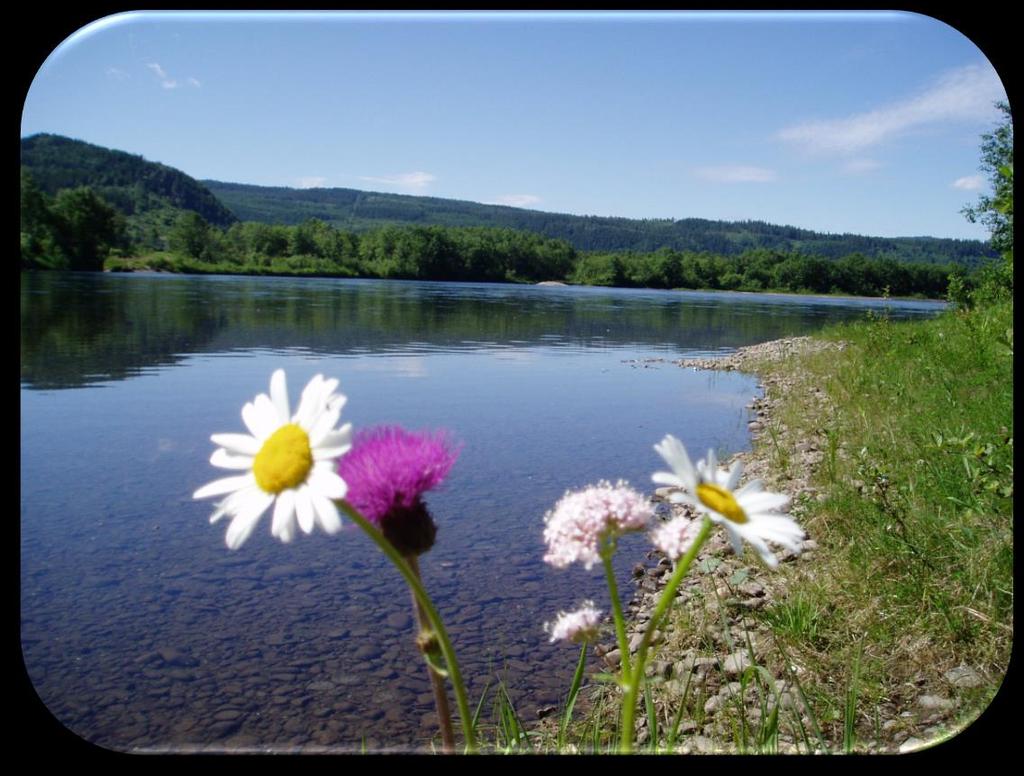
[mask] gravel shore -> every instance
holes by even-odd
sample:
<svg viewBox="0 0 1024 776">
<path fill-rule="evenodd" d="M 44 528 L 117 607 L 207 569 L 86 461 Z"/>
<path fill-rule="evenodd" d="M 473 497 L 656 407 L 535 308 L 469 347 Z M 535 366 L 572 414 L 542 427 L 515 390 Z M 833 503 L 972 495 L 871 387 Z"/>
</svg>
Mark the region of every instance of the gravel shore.
<svg viewBox="0 0 1024 776">
<path fill-rule="evenodd" d="M 744 720 L 756 734 L 760 721 L 778 709 L 779 720 L 776 752 L 808 751 L 807 741 L 817 742 L 812 716 L 805 710 L 799 684 L 803 669 L 798 665 L 785 666 L 769 627 L 753 614 L 785 596 L 787 581 L 795 576 L 812 576 L 819 547 L 814 535 L 806 536 L 800 554 L 779 550 L 780 570 L 771 571 L 748 553 L 744 559 L 733 554 L 724 531 L 714 531 L 679 588 L 666 633 L 656 633 L 647 670 L 659 719 L 672 720 L 683 700 L 688 709 L 679 727 L 679 753 L 720 753 L 737 751 L 737 726 Z M 763 395 L 752 399 L 750 428 L 754 449 L 732 457 L 744 462 L 743 483 L 758 477 L 768 490 L 787 494 L 792 498 L 786 510 L 806 529 L 801 517 L 808 504 L 825 496 L 810 484 L 828 446 L 822 435 L 794 437 L 778 416 L 779 398 L 801 390 L 811 402 L 824 406 L 828 399 L 822 388 L 787 370 L 764 371 L 764 365 L 798 354 L 846 347 L 842 344 L 796 336 L 742 348 L 724 358 L 675 360 L 683 368 L 745 371 L 760 376 Z M 858 751 L 906 752 L 925 746 L 948 733 L 944 723 L 953 715 L 952 701 L 925 694 L 912 711 L 891 710 L 891 718 L 880 720 L 880 736 L 885 742 L 858 742 Z M 631 653 L 635 651 L 674 563 L 654 549 L 634 568 L 635 594 L 627 609 L 627 633 Z M 617 671 L 621 654 L 613 640 L 594 648 L 607 670 Z M 666 502 L 670 488 L 658 488 L 653 497 L 665 517 L 687 513 L 688 507 Z M 637 743 L 641 746 L 650 739 L 645 713 L 638 713 Z M 616 690 L 604 684 L 596 689 L 593 699 Z M 672 623 L 682 616 L 689 626 L 677 633 Z M 759 668 L 756 681 L 748 670 L 752 655 Z M 803 727 L 807 736 L 795 741 L 795 732 Z M 771 440 L 759 445 L 758 437 L 771 433 Z M 834 752 L 842 743 L 828 740 L 828 747 Z M 779 450 L 786 456 L 786 466 L 779 467 Z"/>
</svg>

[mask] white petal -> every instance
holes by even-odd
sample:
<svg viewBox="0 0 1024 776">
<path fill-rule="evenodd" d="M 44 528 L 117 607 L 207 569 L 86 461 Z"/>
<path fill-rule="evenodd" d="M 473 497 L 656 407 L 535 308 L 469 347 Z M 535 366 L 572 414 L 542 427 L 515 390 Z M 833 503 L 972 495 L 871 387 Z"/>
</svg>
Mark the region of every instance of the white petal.
<svg viewBox="0 0 1024 776">
<path fill-rule="evenodd" d="M 682 482 L 685 488 L 691 490 L 697 486 L 697 474 L 683 445 L 678 439 L 671 435 L 667 435 L 660 444 L 655 445 L 655 449 L 672 469 Z"/>
<path fill-rule="evenodd" d="M 250 433 L 261 442 L 265 441 L 268 436 L 278 429 L 278 424 L 273 422 L 274 412 L 270 400 L 265 393 L 261 393 L 254 401 L 249 401 L 242 409 L 242 419 Z M 268 403 L 271 407 L 269 415 L 266 410 Z"/>
<path fill-rule="evenodd" d="M 314 461 L 332 461 L 341 457 L 351 449 L 351 443 L 340 447 L 323 447 L 322 445 L 313 449 L 313 455 Z"/>
<path fill-rule="evenodd" d="M 800 541 L 806 536 L 803 529 L 790 518 L 782 515 L 760 515 L 756 522 L 756 532 L 764 538 L 786 547 L 798 553 L 801 549 Z"/>
<path fill-rule="evenodd" d="M 717 464 L 717 457 L 713 449 L 709 449 L 704 463 L 705 467 L 705 472 L 711 481 L 716 481 L 716 476 L 718 471 Z"/>
<path fill-rule="evenodd" d="M 743 462 L 737 458 L 734 462 L 730 470 L 726 481 L 725 488 L 730 491 L 735 491 L 743 472 L 744 468 Z"/>
<path fill-rule="evenodd" d="M 323 401 L 326 406 L 330 401 L 330 395 L 333 394 L 339 383 L 338 379 L 334 378 L 324 380 L 322 385 Z"/>
<path fill-rule="evenodd" d="M 686 488 L 685 484 L 679 476 L 666 472 L 657 472 L 652 475 L 652 481 L 656 484 L 681 488 Z"/>
<path fill-rule="evenodd" d="M 284 490 L 278 496 L 273 515 L 271 534 L 286 543 L 290 542 L 294 535 L 295 495 L 293 490 Z"/>
<path fill-rule="evenodd" d="M 303 391 L 297 411 L 291 420 L 308 432 L 309 427 L 319 413 L 321 393 L 322 375 L 316 374 L 309 382 Z"/>
<path fill-rule="evenodd" d="M 312 502 L 316 512 L 317 520 L 324 531 L 329 534 L 334 534 L 341 530 L 342 526 L 341 520 L 336 506 L 330 499 L 325 497 L 314 491 L 311 495 Z"/>
<path fill-rule="evenodd" d="M 214 466 L 222 468 L 240 470 L 251 469 L 255 459 L 251 456 L 245 456 L 233 455 L 223 448 L 218 448 L 212 455 L 209 462 Z"/>
<path fill-rule="evenodd" d="M 254 400 L 254 404 L 257 411 L 262 430 L 269 436 L 279 429 L 282 424 L 278 421 L 278 412 L 276 407 L 273 402 L 267 394 L 260 393 Z"/>
<path fill-rule="evenodd" d="M 298 524 L 304 533 L 309 534 L 313 530 L 314 524 L 314 512 L 312 503 L 307 488 L 303 487 L 296 491 L 295 502 Z"/>
<path fill-rule="evenodd" d="M 744 538 L 754 547 L 763 560 L 769 567 L 774 568 L 778 566 L 778 560 L 767 545 L 762 538 L 749 532 Z"/>
<path fill-rule="evenodd" d="M 733 493 L 734 497 L 738 499 L 744 495 L 759 492 L 763 490 L 763 482 L 759 479 L 754 479 L 747 483 L 741 488 Z"/>
<path fill-rule="evenodd" d="M 279 368 L 273 373 L 270 383 L 270 398 L 277 412 L 278 426 L 290 423 L 290 408 L 287 390 L 285 371 Z"/>
<path fill-rule="evenodd" d="M 706 512 L 712 520 L 725 528 L 733 550 L 739 556 L 742 552 L 742 538 L 735 524 L 726 518 L 712 511 Z"/>
<path fill-rule="evenodd" d="M 688 504 L 704 511 L 706 511 L 706 509 L 700 501 L 684 491 L 676 491 L 669 494 L 669 501 L 672 503 L 679 503 Z"/>
<path fill-rule="evenodd" d="M 246 505 L 264 492 L 258 486 L 253 485 L 232 493 L 219 503 L 217 512 L 212 515 L 210 519 L 211 524 L 217 522 L 224 513 L 233 519 L 240 512 L 244 509 Z"/>
<path fill-rule="evenodd" d="M 229 493 L 255 484 L 255 480 L 252 474 L 250 473 L 245 475 L 219 479 L 207 484 L 199 489 L 193 494 L 193 499 L 199 499 Z"/>
<path fill-rule="evenodd" d="M 346 449 L 351 446 L 352 436 L 352 423 L 346 423 L 335 431 L 327 433 L 319 442 L 319 446 L 325 448 L 334 448 L 345 447 Z"/>
<path fill-rule="evenodd" d="M 233 519 L 226 532 L 226 543 L 229 549 L 236 549 L 241 546 L 252 533 L 262 514 L 274 499 L 274 495 L 261 492 L 256 493 L 241 507 L 239 512 Z"/>
<path fill-rule="evenodd" d="M 340 406 L 329 407 L 318 417 L 309 430 L 309 441 L 311 446 L 317 446 L 323 438 L 333 429 L 334 425 L 338 422 L 341 410 Z"/>
<path fill-rule="evenodd" d="M 316 464 L 308 480 L 309 487 L 316 493 L 327 499 L 343 499 L 347 493 L 347 485 L 343 479 L 333 471 L 330 465 L 324 468 Z"/>
<path fill-rule="evenodd" d="M 247 401 L 242 408 L 242 422 L 246 424 L 246 427 L 252 435 L 262 442 L 268 436 L 262 432 L 259 420 L 259 413 L 256 412 L 256 405 L 251 401 Z"/>
<path fill-rule="evenodd" d="M 216 508 L 209 520 L 212 525 L 225 515 L 234 515 L 237 511 L 238 504 L 243 500 L 248 489 L 246 488 L 231 494 L 216 504 Z"/>
<path fill-rule="evenodd" d="M 745 493 L 737 496 L 737 502 L 748 516 L 755 513 L 762 512 L 767 512 L 778 509 L 790 501 L 789 495 L 779 494 L 762 491 L 757 491 L 750 493 Z"/>
<path fill-rule="evenodd" d="M 241 434 L 223 433 L 221 434 L 214 434 L 209 438 L 216 444 L 225 448 L 228 452 L 254 456 L 259 453 L 262 446 L 261 442 L 257 439 L 251 436 Z"/>
<path fill-rule="evenodd" d="M 347 423 L 335 431 L 330 431 L 322 437 L 314 447 L 313 454 L 315 460 L 322 460 L 330 458 L 338 458 L 349 450 L 352 445 L 352 423 Z"/>
</svg>

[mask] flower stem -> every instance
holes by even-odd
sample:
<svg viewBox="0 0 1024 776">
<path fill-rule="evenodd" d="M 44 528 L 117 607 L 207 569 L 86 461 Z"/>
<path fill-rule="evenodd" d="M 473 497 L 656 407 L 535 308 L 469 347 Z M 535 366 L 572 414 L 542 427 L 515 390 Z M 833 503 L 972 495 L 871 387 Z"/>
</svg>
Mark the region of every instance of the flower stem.
<svg viewBox="0 0 1024 776">
<path fill-rule="evenodd" d="M 444 753 L 453 753 L 455 749 L 455 743 L 447 694 L 443 678 L 428 658 L 427 668 L 434 696 L 439 722 L 443 749 Z M 413 591 L 411 591 L 418 632 L 420 634 L 430 631 L 429 619 L 422 605 Z M 418 557 L 410 553 L 405 559 L 413 573 L 422 582 L 419 570 Z M 423 645 L 424 649 L 434 649 L 436 655 L 436 646 L 430 647 Z"/>
<path fill-rule="evenodd" d="M 610 594 L 614 622 L 620 655 L 620 685 L 625 692 L 630 674 L 629 644 L 626 638 L 625 623 L 611 559 L 615 549 L 615 543 L 605 543 L 600 553 Z"/>
<path fill-rule="evenodd" d="M 427 617 L 437 636 L 449 673 L 457 703 L 465 740 L 466 752 L 476 753 L 476 745 L 472 718 L 463 682 L 454 651 L 441 619 L 418 577 L 403 557 L 375 526 L 370 523 L 347 501 L 335 502 L 378 546 L 403 576 Z"/>
<path fill-rule="evenodd" d="M 700 531 L 687 553 L 676 563 L 676 567 L 665 587 L 650 618 L 638 649 L 631 679 L 628 683 L 622 708 L 620 749 L 622 753 L 631 753 L 634 735 L 634 716 L 639 687 L 644 678 L 644 670 L 649 646 L 654 632 L 661 623 L 674 600 L 676 590 L 689 569 L 694 559 L 709 536 L 713 525 L 712 521 L 705 517 Z"/>
</svg>

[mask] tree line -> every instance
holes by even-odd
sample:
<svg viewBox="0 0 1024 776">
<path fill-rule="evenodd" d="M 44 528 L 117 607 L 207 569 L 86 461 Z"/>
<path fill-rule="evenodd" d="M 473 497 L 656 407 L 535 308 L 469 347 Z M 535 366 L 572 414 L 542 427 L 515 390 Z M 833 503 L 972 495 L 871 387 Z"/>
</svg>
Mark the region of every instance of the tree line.
<svg viewBox="0 0 1024 776">
<path fill-rule="evenodd" d="M 144 265 L 152 269 L 201 273 L 272 274 L 458 281 L 533 282 L 555 280 L 596 286 L 804 292 L 875 296 L 885 294 L 939 298 L 946 296 L 951 271 L 963 280 L 965 271 L 952 265 L 899 262 L 891 258 L 870 258 L 856 252 L 836 260 L 798 252 L 758 248 L 731 255 L 663 248 L 652 252 L 579 252 L 567 241 L 501 227 L 387 226 L 363 233 L 342 230 L 314 217 L 294 226 L 239 221 L 226 228 L 216 227 L 193 211 L 175 211 L 167 227 L 145 235 L 130 231 L 123 216 L 88 186 L 60 190 L 53 198 L 38 188 L 23 170 L 21 198 L 21 265 L 26 268 L 93 270 L 129 269 Z"/>
<path fill-rule="evenodd" d="M 819 256 L 834 260 L 857 252 L 871 258 L 889 256 L 900 262 L 976 265 L 995 254 L 980 241 L 925 237 L 885 238 L 851 234 L 831 234 L 759 221 L 719 221 L 697 218 L 671 219 L 634 219 L 618 217 L 570 215 L 464 201 L 336 188 L 294 189 L 205 180 L 201 182 L 243 220 L 295 225 L 314 217 L 344 229 L 360 233 L 376 229 L 386 224 L 503 227 L 569 241 L 578 251 L 612 253 L 631 251 L 638 253 L 654 252 L 664 247 L 682 251 L 708 251 L 716 255 L 733 256 L 757 248 Z"/>
</svg>

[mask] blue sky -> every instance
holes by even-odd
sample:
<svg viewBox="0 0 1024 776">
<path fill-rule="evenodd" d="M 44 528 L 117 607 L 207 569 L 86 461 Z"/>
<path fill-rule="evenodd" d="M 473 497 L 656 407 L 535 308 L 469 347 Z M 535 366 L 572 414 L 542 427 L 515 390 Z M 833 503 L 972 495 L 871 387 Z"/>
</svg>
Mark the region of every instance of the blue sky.
<svg viewBox="0 0 1024 776">
<path fill-rule="evenodd" d="M 135 153 L 203 179 L 293 187 L 343 187 L 507 204 L 555 212 L 641 218 L 753 219 L 825 231 L 890 236 L 923 235 L 988 239 L 983 226 L 968 224 L 959 211 L 989 188 L 978 169 L 980 135 L 999 123 L 994 101 L 1007 99 L 998 76 L 977 46 L 946 23 L 916 14 L 695 14 L 321 14 L 145 13 L 109 16 L 73 34 L 46 59 L 26 95 L 21 136 L 47 131 Z"/>
</svg>

